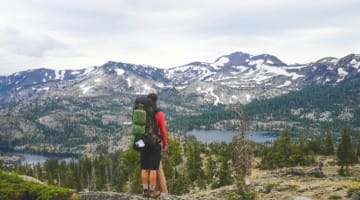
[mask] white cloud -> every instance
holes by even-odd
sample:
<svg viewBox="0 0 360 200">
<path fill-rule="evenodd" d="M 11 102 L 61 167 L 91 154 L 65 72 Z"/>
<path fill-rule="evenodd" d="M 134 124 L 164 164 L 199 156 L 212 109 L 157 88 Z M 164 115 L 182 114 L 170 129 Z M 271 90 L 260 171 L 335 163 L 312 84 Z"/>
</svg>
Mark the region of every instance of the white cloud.
<svg viewBox="0 0 360 200">
<path fill-rule="evenodd" d="M 53 49 L 60 48 L 64 47 L 64 45 L 49 36 L 43 35 L 23 34 L 16 30 L 12 29 L 7 29 L 1 30 L 0 28 L 0 46 L 6 50 L 12 53 L 20 55 L 36 57 L 43 57 L 45 54 Z"/>
<path fill-rule="evenodd" d="M 0 65 L 1 73 L 6 74 L 12 73 L 16 70 L 38 67 L 61 68 L 82 68 L 102 64 L 110 60 L 140 64 L 147 64 L 159 67 L 171 67 L 186 64 L 193 61 L 201 61 L 212 62 L 222 55 L 237 51 L 242 51 L 254 54 L 269 53 L 277 56 L 282 60 L 288 63 L 313 61 L 325 56 L 342 57 L 349 53 L 359 53 L 360 39 L 360 15 L 357 8 L 360 7 L 360 2 L 353 0 L 305 0 L 300 2 L 293 0 L 271 0 L 267 1 L 259 0 L 246 1 L 230 0 L 226 1 L 204 0 L 165 1 L 155 0 L 150 1 L 130 0 L 81 0 L 75 1 L 53 0 L 25 0 L 1 2 L 0 12 Z"/>
</svg>

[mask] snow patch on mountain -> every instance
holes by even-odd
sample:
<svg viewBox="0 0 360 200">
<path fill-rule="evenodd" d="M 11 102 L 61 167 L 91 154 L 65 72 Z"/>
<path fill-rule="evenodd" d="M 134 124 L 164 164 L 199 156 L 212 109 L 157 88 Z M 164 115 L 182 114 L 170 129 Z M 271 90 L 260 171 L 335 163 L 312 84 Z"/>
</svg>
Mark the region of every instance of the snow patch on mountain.
<svg viewBox="0 0 360 200">
<path fill-rule="evenodd" d="M 227 57 L 221 57 L 219 60 L 214 63 L 211 64 L 210 66 L 211 66 L 216 70 L 222 69 L 220 67 L 226 66 L 224 65 L 230 61 L 231 60 Z"/>
<path fill-rule="evenodd" d="M 80 85 L 80 89 L 82 90 L 82 94 L 85 95 L 92 87 L 93 86 Z"/>
<path fill-rule="evenodd" d="M 123 69 L 117 68 L 116 67 L 115 71 L 119 77 L 120 76 L 123 75 L 125 72 Z"/>
<path fill-rule="evenodd" d="M 266 60 L 266 63 L 269 64 L 274 64 L 274 62 L 270 60 Z"/>
<path fill-rule="evenodd" d="M 66 71 L 64 70 L 56 70 L 55 73 L 55 79 L 58 80 L 64 80 L 65 74 Z"/>
<path fill-rule="evenodd" d="M 352 59 L 350 63 L 352 65 L 358 64 L 357 63 L 356 59 Z"/>
<path fill-rule="evenodd" d="M 263 65 L 263 69 L 267 72 L 272 73 L 275 75 L 277 74 L 278 75 L 282 75 L 290 77 L 292 77 L 292 80 L 295 80 L 301 77 L 303 77 L 303 75 L 299 75 L 296 73 L 295 72 L 291 73 L 288 72 L 284 69 L 279 67 L 275 67 L 267 65 Z"/>
<path fill-rule="evenodd" d="M 184 85 L 186 86 L 176 86 L 175 89 L 180 90 L 186 89 L 188 86 Z"/>
<path fill-rule="evenodd" d="M 282 68 L 290 70 L 301 69 L 305 68 L 306 67 L 308 66 L 306 65 L 295 65 L 293 66 L 289 65 L 291 66 L 286 66 L 282 67 Z"/>
<path fill-rule="evenodd" d="M 126 79 L 129 89 L 131 86 L 131 79 L 129 77 Z"/>
<path fill-rule="evenodd" d="M 260 66 L 264 64 L 264 60 L 262 59 L 255 59 L 257 60 L 252 60 L 247 64 L 251 65 Z"/>
<path fill-rule="evenodd" d="M 86 68 L 84 73 L 82 74 L 85 75 L 86 75 L 92 72 L 96 71 L 96 67 L 88 67 L 90 68 Z"/>
<path fill-rule="evenodd" d="M 340 77 L 337 81 L 338 82 L 339 82 L 343 81 L 348 74 L 349 73 L 342 68 L 338 68 L 338 70 L 337 70 Z"/>
<path fill-rule="evenodd" d="M 215 94 L 214 89 L 215 88 L 209 87 L 211 88 L 206 88 L 198 87 L 195 89 L 197 93 L 201 93 L 207 95 L 211 96 L 209 97 L 213 97 L 216 99 L 213 101 L 213 105 L 219 105 L 217 104 L 221 103 L 219 96 Z M 211 101 L 213 100 L 209 100 L 207 101 Z M 233 96 L 234 98 L 234 95 Z M 206 96 L 205 97 L 206 99 Z"/>
<path fill-rule="evenodd" d="M 151 86 L 147 84 L 143 84 L 141 91 L 139 91 L 139 90 L 135 93 L 139 95 L 144 95 L 148 94 L 152 92 L 155 92 Z"/>
<path fill-rule="evenodd" d="M 216 105 L 218 105 L 220 102 L 221 104 L 220 99 L 214 92 L 214 89 L 212 88 L 208 88 L 207 91 L 209 94 L 215 98 L 215 100 L 213 104 Z"/>
<path fill-rule="evenodd" d="M 242 73 L 240 72 L 244 72 L 249 68 L 245 66 L 233 66 L 234 69 L 238 70 L 238 72 Z M 231 73 L 235 73 L 237 72 L 233 72 Z"/>
<path fill-rule="evenodd" d="M 169 74 L 170 75 L 171 75 L 175 73 L 182 73 L 187 71 L 193 67 L 193 65 L 184 65 L 186 66 L 176 67 L 178 68 L 173 68 L 168 70 Z"/>
<path fill-rule="evenodd" d="M 342 68 L 338 68 L 338 73 L 340 76 L 344 76 L 349 75 L 347 74 L 349 73 Z"/>
<path fill-rule="evenodd" d="M 160 88 L 164 88 L 165 87 L 164 83 L 156 83 L 156 86 Z"/>
<path fill-rule="evenodd" d="M 73 75 L 77 75 L 80 74 L 80 71 L 73 71 L 69 74 Z"/>
<path fill-rule="evenodd" d="M 288 81 L 288 80 L 284 82 L 284 84 L 277 86 L 277 88 L 281 88 L 286 87 L 291 85 L 291 81 Z"/>
<path fill-rule="evenodd" d="M 245 94 L 246 100 L 247 102 L 251 102 L 252 98 L 252 96 L 248 94 Z"/>
<path fill-rule="evenodd" d="M 354 58 L 351 62 L 351 63 L 353 66 L 353 68 L 358 69 L 358 73 L 360 70 L 360 62 L 357 62 Z"/>
</svg>

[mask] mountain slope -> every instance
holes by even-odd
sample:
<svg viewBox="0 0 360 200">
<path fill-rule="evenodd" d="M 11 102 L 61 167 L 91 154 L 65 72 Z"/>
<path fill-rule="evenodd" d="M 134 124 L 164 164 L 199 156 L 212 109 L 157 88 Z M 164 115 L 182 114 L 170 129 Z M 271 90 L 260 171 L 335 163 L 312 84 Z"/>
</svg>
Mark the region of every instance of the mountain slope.
<svg viewBox="0 0 360 200">
<path fill-rule="evenodd" d="M 195 94 L 201 94 L 195 103 L 204 102 L 208 104 L 230 104 L 239 102 L 245 104 L 255 99 L 260 99 L 272 97 L 287 93 L 290 91 L 302 89 L 305 85 L 320 84 L 336 84 L 346 79 L 350 79 L 360 73 L 360 55 L 351 54 L 340 59 L 332 58 L 324 58 L 312 63 L 299 65 L 287 65 L 274 56 L 266 54 L 254 56 L 239 52 L 219 57 L 213 63 L 195 62 L 185 65 L 168 69 L 161 69 L 145 65 L 136 65 L 111 61 L 99 67 L 92 67 L 81 70 L 58 70 L 42 69 L 19 72 L 6 77 L 0 77 L 0 104 L 5 104 L 46 97 L 67 96 L 77 97 L 82 96 L 90 96 L 117 93 L 145 94 L 150 91 L 160 92 L 164 90 L 174 89 L 183 96 L 191 96 Z"/>
<path fill-rule="evenodd" d="M 266 100 L 254 101 L 244 107 L 250 121 L 253 121 L 253 126 L 260 128 L 277 128 L 272 126 L 276 126 L 275 124 L 263 123 L 261 122 L 283 122 L 282 126 L 295 127 L 299 129 L 308 130 L 313 128 L 328 131 L 340 131 L 346 126 L 352 128 L 360 128 L 360 87 L 360 76 L 358 75 L 352 79 L 346 80 L 336 85 L 312 85 L 307 87 L 300 91 L 295 91 L 285 95 Z M 261 127 L 262 123 L 265 127 Z"/>
<path fill-rule="evenodd" d="M 59 70 L 41 69 L 25 71 L 0 77 L 0 143 L 2 148 L 9 146 L 22 150 L 57 152 L 93 152 L 101 145 L 110 151 L 125 148 L 133 101 L 137 95 L 156 91 L 160 97 L 160 107 L 166 111 L 171 131 L 189 128 L 196 122 L 196 127 L 217 128 L 232 128 L 234 114 L 218 114 L 223 106 L 213 109 L 214 105 L 230 106 L 237 103 L 245 104 L 253 128 L 280 128 L 290 125 L 301 127 L 310 124 L 320 128 L 326 123 L 348 123 L 354 127 L 358 127 L 358 111 L 355 105 L 359 105 L 357 85 L 360 72 L 360 55 L 351 54 L 340 59 L 332 58 L 325 58 L 307 64 L 295 65 L 287 65 L 274 56 L 266 54 L 254 56 L 240 51 L 219 57 L 213 62 L 195 62 L 185 65 L 168 69 L 161 69 L 145 65 L 136 65 L 111 61 L 101 66 L 78 70 Z M 343 99 L 333 98 L 344 95 Z M 333 107 L 322 107 L 333 104 Z M 289 96 L 278 97 L 290 93 Z"/>
<path fill-rule="evenodd" d="M 360 129 L 360 75 L 350 79 L 343 81 L 336 85 L 310 85 L 299 91 L 292 91 L 287 94 L 268 99 L 255 100 L 248 104 L 242 106 L 246 114 L 246 119 L 251 129 L 268 130 L 280 130 L 285 128 L 292 129 L 297 133 L 297 131 L 315 133 L 327 131 L 340 133 L 346 126 L 354 130 Z M 237 127 L 237 124 L 233 122 L 238 118 L 233 105 L 228 106 L 220 106 L 209 109 L 200 115 L 189 115 L 185 113 L 178 113 L 174 118 L 174 123 L 171 125 L 178 129 L 198 129 L 202 128 L 213 129 L 231 129 Z"/>
</svg>

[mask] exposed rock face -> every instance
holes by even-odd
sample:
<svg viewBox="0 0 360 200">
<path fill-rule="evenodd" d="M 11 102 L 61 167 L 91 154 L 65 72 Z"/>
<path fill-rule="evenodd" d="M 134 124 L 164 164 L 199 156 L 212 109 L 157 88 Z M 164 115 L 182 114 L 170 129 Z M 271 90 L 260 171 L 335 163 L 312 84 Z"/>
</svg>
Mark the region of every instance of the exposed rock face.
<svg viewBox="0 0 360 200">
<path fill-rule="evenodd" d="M 321 167 L 315 167 L 307 168 L 301 167 L 303 168 L 296 167 L 292 167 L 294 168 L 290 168 L 282 169 L 278 171 L 274 171 L 273 174 L 274 176 L 279 177 L 290 175 L 300 176 L 315 175 L 323 175 L 323 173 Z"/>
</svg>

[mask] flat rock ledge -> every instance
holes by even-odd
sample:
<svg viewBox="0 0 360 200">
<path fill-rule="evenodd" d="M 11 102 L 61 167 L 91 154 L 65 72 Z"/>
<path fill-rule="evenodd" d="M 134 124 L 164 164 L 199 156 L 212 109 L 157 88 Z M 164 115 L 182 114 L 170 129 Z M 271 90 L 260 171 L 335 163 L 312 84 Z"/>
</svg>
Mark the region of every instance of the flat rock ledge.
<svg viewBox="0 0 360 200">
<path fill-rule="evenodd" d="M 143 197 L 142 195 L 134 194 L 123 193 L 109 192 L 81 192 L 83 193 L 79 193 L 80 197 L 80 200 L 148 200 L 152 198 Z M 160 197 L 156 198 L 159 200 L 185 200 L 186 198 L 174 196 L 174 195 L 161 194 Z"/>
</svg>

